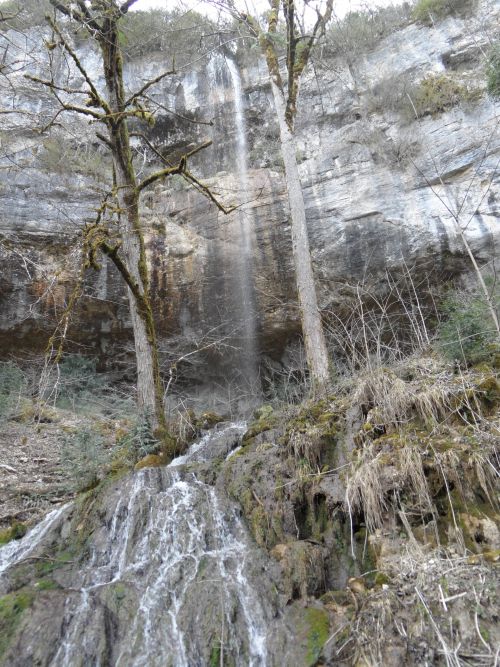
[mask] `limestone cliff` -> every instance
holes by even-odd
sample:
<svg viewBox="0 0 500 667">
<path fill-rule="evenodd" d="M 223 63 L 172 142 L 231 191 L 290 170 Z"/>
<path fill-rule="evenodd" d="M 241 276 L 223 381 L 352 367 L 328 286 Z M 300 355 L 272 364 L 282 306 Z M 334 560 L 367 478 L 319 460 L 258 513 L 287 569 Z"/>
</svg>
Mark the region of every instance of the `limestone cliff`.
<svg viewBox="0 0 500 667">
<path fill-rule="evenodd" d="M 298 126 L 298 141 L 314 264 L 324 314 L 346 312 L 358 282 L 372 283 L 380 294 L 387 288 L 386 273 L 409 269 L 437 283 L 470 270 L 451 211 L 456 211 L 480 263 L 492 261 L 498 236 L 499 159 L 498 106 L 485 94 L 484 51 L 498 35 L 498 5 L 482 1 L 472 19 L 449 18 L 429 28 L 413 22 L 386 38 L 365 54 L 319 55 L 302 88 Z M 42 135 L 30 128 L 47 123 L 54 114 L 54 102 L 24 77 L 18 60 L 23 53 L 29 72 L 43 72 L 39 33 L 31 35 L 30 59 L 22 35 L 10 32 L 5 62 L 10 81 L 2 80 L 3 98 L 28 113 L 2 116 L 1 233 L 3 238 L 0 331 L 3 353 L 22 347 L 40 350 L 72 288 L 75 268 L 74 238 L 84 222 L 92 218 L 106 179 L 106 160 L 87 123 L 67 118 Z M 251 221 L 253 256 L 252 277 L 256 307 L 259 353 L 280 359 L 288 343 L 298 332 L 288 215 L 271 97 L 263 64 L 245 57 L 242 68 L 244 121 L 248 147 L 250 195 L 243 195 L 238 181 L 235 88 L 224 56 L 212 54 L 190 71 L 163 81 L 153 95 L 161 110 L 150 136 L 176 155 L 189 143 L 209 136 L 214 145 L 193 162 L 193 170 L 229 203 L 243 202 L 244 215 Z M 221 336 L 233 330 L 238 298 L 234 277 L 241 271 L 240 212 L 225 216 L 183 181 L 173 180 L 158 186 L 145 197 L 143 207 L 151 259 L 152 283 L 160 331 L 170 350 L 179 339 L 197 341 L 215 327 Z M 70 338 L 102 353 L 125 348 L 131 333 L 123 290 L 113 268 L 104 262 L 100 273 L 89 277 L 86 295 L 81 301 Z M 408 103 L 408 90 L 434 74 L 458 82 L 467 95 L 440 108 L 421 108 L 418 121 Z M 167 66 L 161 53 L 152 53 L 127 64 L 127 86 L 132 89 Z M 99 62 L 85 42 L 78 49 L 91 75 L 99 79 Z M 144 153 L 144 170 L 153 162 L 153 155 Z M 199 376 L 213 369 L 213 355 Z M 191 120 L 213 121 L 212 126 L 193 124 Z"/>
</svg>

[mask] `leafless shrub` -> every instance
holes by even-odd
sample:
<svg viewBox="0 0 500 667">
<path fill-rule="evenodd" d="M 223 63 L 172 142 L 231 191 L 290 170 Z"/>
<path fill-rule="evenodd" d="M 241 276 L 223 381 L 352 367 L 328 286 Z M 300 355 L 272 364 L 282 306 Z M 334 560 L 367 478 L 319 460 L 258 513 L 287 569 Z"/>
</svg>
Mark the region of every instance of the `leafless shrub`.
<svg viewBox="0 0 500 667">
<path fill-rule="evenodd" d="M 339 373 L 352 374 L 361 370 L 377 368 L 384 365 L 397 363 L 407 358 L 412 354 L 429 346 L 431 335 L 428 322 L 439 320 L 439 313 L 430 284 L 430 278 L 427 274 L 417 279 L 415 270 L 405 265 L 402 274 L 397 278 L 387 271 L 385 279 L 386 291 L 381 295 L 380 280 L 371 284 L 367 277 L 362 283 L 346 286 L 351 292 L 348 312 L 337 313 L 334 308 L 325 313 L 326 333 Z"/>
<path fill-rule="evenodd" d="M 323 59 L 334 56 L 344 56 L 350 58 L 359 57 L 359 53 L 365 53 L 375 48 L 384 38 L 407 25 L 410 20 L 410 7 L 408 3 L 375 9 L 368 8 L 369 6 L 357 12 L 351 12 L 342 20 L 334 18 L 327 32 L 318 49 Z"/>
<path fill-rule="evenodd" d="M 410 133 L 403 131 L 394 136 L 390 136 L 384 132 L 381 128 L 368 121 L 361 121 L 356 124 L 356 133 L 351 136 L 350 141 L 358 143 L 366 147 L 370 150 L 374 162 L 378 162 L 382 161 L 391 167 L 397 166 L 404 167 L 411 165 L 413 161 L 419 154 L 421 146 L 420 138 L 414 131 Z"/>
<path fill-rule="evenodd" d="M 414 84 L 414 77 L 409 71 L 383 78 L 368 91 L 365 96 L 365 105 L 368 113 L 375 113 L 394 112 L 398 113 L 406 111 L 409 106 L 407 95 L 413 90 Z"/>
<path fill-rule="evenodd" d="M 296 341 L 293 345 L 289 345 L 280 362 L 276 362 L 268 358 L 264 362 L 261 371 L 264 389 L 267 400 L 277 403 L 287 405 L 299 403 L 309 391 L 309 383 L 307 375 L 307 367 L 304 348 L 301 341 Z"/>
</svg>

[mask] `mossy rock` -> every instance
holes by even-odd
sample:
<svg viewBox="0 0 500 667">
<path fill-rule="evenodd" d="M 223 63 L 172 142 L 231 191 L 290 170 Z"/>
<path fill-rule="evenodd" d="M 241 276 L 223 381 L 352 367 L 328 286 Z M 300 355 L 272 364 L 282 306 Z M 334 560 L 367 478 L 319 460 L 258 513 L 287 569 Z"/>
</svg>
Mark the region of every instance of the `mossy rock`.
<svg viewBox="0 0 500 667">
<path fill-rule="evenodd" d="M 492 563 L 500 563 L 500 549 L 495 549 L 497 550 L 485 551 L 481 554 L 476 554 L 469 556 L 467 560 L 468 564 L 473 565 L 480 564 L 482 560 Z"/>
<path fill-rule="evenodd" d="M 500 384 L 498 380 L 495 376 L 491 375 L 482 380 L 477 386 L 478 393 L 480 391 L 480 398 L 486 403 L 488 407 L 495 407 L 500 401 Z"/>
<path fill-rule="evenodd" d="M 320 599 L 325 605 L 330 605 L 334 607 L 338 606 L 343 607 L 348 607 L 353 605 L 353 597 L 346 588 L 341 590 L 334 590 L 326 592 Z"/>
<path fill-rule="evenodd" d="M 35 583 L 35 588 L 39 591 L 56 590 L 61 589 L 61 586 L 55 581 L 51 578 L 42 578 Z"/>
<path fill-rule="evenodd" d="M 262 433 L 270 430 L 275 427 L 277 423 L 277 417 L 273 412 L 270 416 L 264 417 L 252 423 L 244 435 L 242 439 L 242 445 L 250 444 L 256 436 Z"/>
<path fill-rule="evenodd" d="M 57 553 L 54 557 L 49 560 L 37 561 L 35 564 L 35 568 L 36 576 L 43 578 L 50 574 L 54 571 L 63 567 L 68 564 L 73 562 L 78 553 L 78 548 L 75 544 L 70 547 Z"/>
<path fill-rule="evenodd" d="M 320 657 L 323 648 L 329 636 L 330 622 L 328 612 L 319 608 L 307 608 L 304 613 L 304 617 L 306 628 L 306 638 L 307 644 L 306 665 L 309 667 L 315 665 Z"/>
<path fill-rule="evenodd" d="M 204 412 L 195 422 L 195 427 L 201 429 L 207 429 L 211 428 L 221 422 L 225 421 L 224 417 L 216 413 L 210 412 Z"/>
<path fill-rule="evenodd" d="M 254 416 L 255 420 L 268 419 L 274 415 L 274 408 L 270 405 L 266 404 L 261 406 L 254 411 Z"/>
<path fill-rule="evenodd" d="M 20 539 L 26 534 L 27 530 L 27 526 L 23 523 L 19 522 L 14 522 L 11 527 L 6 529 L 0 530 L 0 545 L 6 544 L 12 540 Z"/>
<path fill-rule="evenodd" d="M 377 572 L 375 576 L 374 583 L 375 587 L 381 587 L 385 585 L 389 585 L 391 583 L 391 579 L 390 578 L 386 573 L 382 572 Z"/>
<path fill-rule="evenodd" d="M 134 467 L 135 470 L 139 470 L 150 467 L 158 467 L 167 464 L 167 458 L 164 454 L 160 455 L 156 454 L 149 454 L 140 460 Z"/>
<path fill-rule="evenodd" d="M 32 605 L 34 598 L 33 592 L 28 589 L 21 589 L 23 590 L 8 594 L 0 598 L 0 657 L 4 654 L 10 643 L 18 627 L 24 612 Z"/>
</svg>

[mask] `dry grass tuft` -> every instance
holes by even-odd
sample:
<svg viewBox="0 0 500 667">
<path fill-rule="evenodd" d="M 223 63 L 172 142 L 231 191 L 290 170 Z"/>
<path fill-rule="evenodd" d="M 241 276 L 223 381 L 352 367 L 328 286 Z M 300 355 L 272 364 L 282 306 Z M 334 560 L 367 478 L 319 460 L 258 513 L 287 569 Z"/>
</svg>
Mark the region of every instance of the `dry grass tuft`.
<svg viewBox="0 0 500 667">
<path fill-rule="evenodd" d="M 345 510 L 351 515 L 362 516 L 370 533 L 381 527 L 390 518 L 410 517 L 407 529 L 419 521 L 421 526 L 434 527 L 435 541 L 439 544 L 438 529 L 439 511 L 447 513 L 450 523 L 448 533 L 463 548 L 465 543 L 456 506 L 457 502 L 468 513 L 468 506 L 473 508 L 484 502 L 496 510 L 499 477 L 498 466 L 497 420 L 494 415 L 483 416 L 485 376 L 476 370 L 454 375 L 450 369 L 425 360 L 391 370 L 382 368 L 359 381 L 353 393 L 353 401 L 357 401 L 364 421 L 355 438 L 356 445 L 346 483 Z"/>
<path fill-rule="evenodd" d="M 349 511 L 355 513 L 363 512 L 367 528 L 371 533 L 383 523 L 384 514 L 388 507 L 386 500 L 386 488 L 383 482 L 383 465 L 380 454 L 375 455 L 372 447 L 367 447 L 361 454 L 360 459 L 348 479 L 346 487 L 346 497 Z"/>
<path fill-rule="evenodd" d="M 311 427 L 305 432 L 293 428 L 289 435 L 288 442 L 288 446 L 296 461 L 307 461 L 311 468 L 317 468 L 320 464 L 320 449 L 318 443 L 321 437 L 321 433 L 319 428 Z"/>
</svg>

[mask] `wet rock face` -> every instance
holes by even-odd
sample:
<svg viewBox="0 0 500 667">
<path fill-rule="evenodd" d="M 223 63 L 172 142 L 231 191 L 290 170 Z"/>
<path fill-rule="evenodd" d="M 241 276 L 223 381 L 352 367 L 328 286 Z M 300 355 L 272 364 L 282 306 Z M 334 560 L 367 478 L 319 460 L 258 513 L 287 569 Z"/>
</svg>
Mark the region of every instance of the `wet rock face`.
<svg viewBox="0 0 500 667">
<path fill-rule="evenodd" d="M 192 454 L 175 461 L 170 467 L 146 469 L 106 485 L 55 511 L 21 541 L 12 543 L 0 552 L 0 626 L 4 636 L 0 659 L 0 665 L 55 665 L 83 664 L 204 666 L 224 661 L 235 665 L 281 665 L 291 638 L 283 617 L 283 601 L 278 594 L 280 567 L 253 543 L 234 504 L 223 493 L 197 479 L 196 471 L 203 449 L 214 456 L 223 453 L 236 432 L 242 433 L 242 425 L 216 430 L 192 448 Z M 293 651 L 305 665 L 300 647 Z"/>
<path fill-rule="evenodd" d="M 494 38 L 499 8 L 481 2 L 476 18 L 466 23 L 452 17 L 430 29 L 413 24 L 384 40 L 371 52 L 348 67 L 340 57 L 306 77 L 302 87 L 297 130 L 298 153 L 306 203 L 312 253 L 322 308 L 339 312 L 346 308 L 351 284 L 369 279 L 381 293 L 386 289 L 385 274 L 412 268 L 419 276 L 432 271 L 431 281 L 467 271 L 469 266 L 451 211 L 460 211 L 459 220 L 480 263 L 491 259 L 498 234 L 498 183 L 492 179 L 500 147 L 498 132 L 494 133 L 496 106 L 483 94 L 477 101 L 453 107 L 444 113 L 424 115 L 417 123 L 400 111 L 404 99 L 392 104 L 389 93 L 430 73 L 452 75 L 480 87 L 481 56 L 478 46 Z M 236 176 L 238 162 L 233 89 L 225 59 L 216 57 L 188 74 L 165 81 L 154 94 L 156 100 L 184 116 L 160 115 L 150 137 L 171 153 L 180 155 L 187 143 L 211 137 L 213 145 L 193 160 L 192 169 L 229 203 L 245 200 L 244 210 L 252 229 L 254 290 L 260 353 L 279 359 L 288 341 L 299 331 L 285 187 L 280 165 L 276 126 L 266 72 L 261 63 L 243 70 L 250 192 L 243 197 Z M 57 130 L 42 145 L 26 125 L 17 126 L 15 138 L 5 116 L 1 121 L 14 142 L 19 166 L 0 171 L 3 214 L 0 223 L 1 235 L 22 244 L 22 251 L 34 264 L 26 263 L 10 248 L 0 248 L 2 263 L 0 333 L 3 350 L 15 339 L 31 350 L 48 333 L 71 289 L 75 263 L 70 251 L 76 228 L 94 215 L 102 169 L 94 164 L 97 147 L 90 127 L 82 125 L 82 145 L 75 145 L 77 177 L 59 155 Z M 235 214 L 224 216 L 201 195 L 178 180 L 160 184 L 144 195 L 142 209 L 151 261 L 152 289 L 160 333 L 168 346 L 179 337 L 189 341 L 218 326 L 222 336 L 234 328 L 235 277 L 241 269 L 240 218 Z M 74 320 L 86 324 L 85 340 L 103 355 L 131 338 L 125 294 L 115 270 L 104 261 L 100 274 L 88 277 L 87 293 Z M 159 53 L 128 65 L 127 82 L 130 90 L 165 66 Z M 20 95 L 29 109 L 49 115 L 52 101 L 23 84 Z M 88 46 L 83 46 L 82 55 L 93 77 L 100 78 L 97 59 Z M 66 269 L 56 287 L 51 284 L 55 263 Z M 213 120 L 213 126 L 191 124 L 189 120 Z M 82 326 L 74 326 L 77 343 Z M 207 356 L 206 369 L 216 360 Z"/>
</svg>

